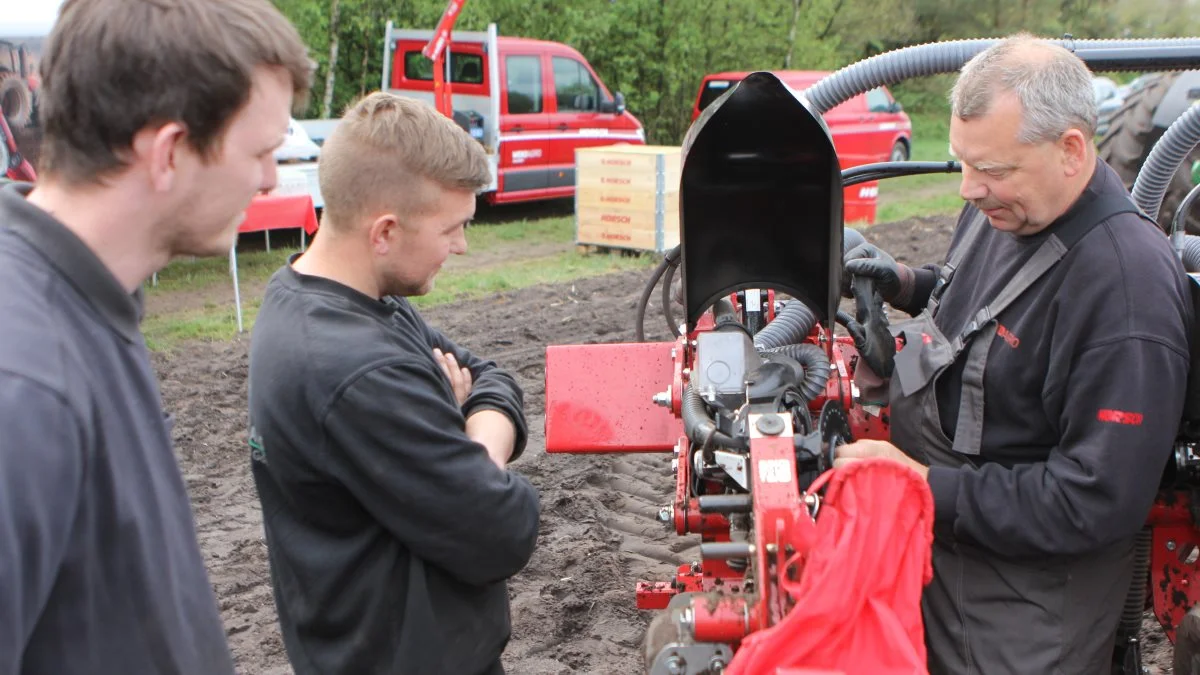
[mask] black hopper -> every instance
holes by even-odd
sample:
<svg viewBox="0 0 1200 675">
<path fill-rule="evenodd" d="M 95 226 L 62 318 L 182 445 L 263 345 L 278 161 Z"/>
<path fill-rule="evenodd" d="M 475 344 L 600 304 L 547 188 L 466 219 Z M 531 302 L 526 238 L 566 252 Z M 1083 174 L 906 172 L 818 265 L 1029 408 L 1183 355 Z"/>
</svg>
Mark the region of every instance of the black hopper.
<svg viewBox="0 0 1200 675">
<path fill-rule="evenodd" d="M 710 105 L 693 125 L 684 141 L 680 196 L 682 271 L 689 331 L 708 307 L 722 295 L 746 288 L 773 288 L 804 301 L 824 321 L 830 321 L 839 303 L 842 249 L 842 185 L 839 165 L 828 128 L 804 100 L 772 74 L 759 71 L 748 76 Z"/>
</svg>

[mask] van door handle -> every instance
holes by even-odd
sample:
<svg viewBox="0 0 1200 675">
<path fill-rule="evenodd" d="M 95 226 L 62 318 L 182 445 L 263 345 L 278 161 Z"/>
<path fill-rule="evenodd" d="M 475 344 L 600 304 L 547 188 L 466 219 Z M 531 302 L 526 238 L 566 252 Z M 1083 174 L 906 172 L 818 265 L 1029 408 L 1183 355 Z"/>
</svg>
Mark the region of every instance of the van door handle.
<svg viewBox="0 0 1200 675">
<path fill-rule="evenodd" d="M 564 123 L 562 123 L 558 125 L 557 129 L 560 131 L 565 131 L 569 129 L 568 124 Z"/>
<path fill-rule="evenodd" d="M 516 132 L 520 132 L 523 131 L 523 127 L 520 125 L 515 125 L 510 128 L 510 131 Z"/>
</svg>

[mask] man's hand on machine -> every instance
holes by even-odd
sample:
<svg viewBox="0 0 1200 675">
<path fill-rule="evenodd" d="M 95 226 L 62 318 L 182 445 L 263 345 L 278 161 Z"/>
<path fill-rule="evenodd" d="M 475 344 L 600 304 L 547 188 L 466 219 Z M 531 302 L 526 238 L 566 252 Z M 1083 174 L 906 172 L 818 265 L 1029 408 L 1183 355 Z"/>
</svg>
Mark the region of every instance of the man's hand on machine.
<svg viewBox="0 0 1200 675">
<path fill-rule="evenodd" d="M 862 440 L 840 446 L 835 449 L 834 468 L 839 468 L 849 463 L 870 458 L 881 458 L 891 460 L 914 469 L 925 480 L 928 476 L 928 467 L 911 458 L 889 442 L 877 440 Z"/>
<path fill-rule="evenodd" d="M 869 243 L 862 243 L 848 251 L 844 257 L 844 279 L 843 296 L 852 297 L 849 280 L 853 276 L 869 278 L 874 280 L 876 288 L 885 302 L 904 305 L 912 296 L 915 279 L 914 271 L 906 265 L 896 262 L 888 253 Z"/>
</svg>

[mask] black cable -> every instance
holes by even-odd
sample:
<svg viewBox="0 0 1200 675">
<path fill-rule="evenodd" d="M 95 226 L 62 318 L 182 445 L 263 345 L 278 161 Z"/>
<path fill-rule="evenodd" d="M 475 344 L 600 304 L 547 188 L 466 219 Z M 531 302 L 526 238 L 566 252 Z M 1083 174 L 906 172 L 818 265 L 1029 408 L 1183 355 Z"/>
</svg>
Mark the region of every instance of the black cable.
<svg viewBox="0 0 1200 675">
<path fill-rule="evenodd" d="M 895 177 L 936 173 L 953 173 L 961 171 L 961 164 L 955 161 L 937 162 L 929 162 L 907 161 L 905 162 L 890 162 L 866 164 L 847 169 L 842 172 L 842 179 L 843 187 Z"/>
<path fill-rule="evenodd" d="M 665 271 L 671 264 L 668 257 L 664 256 L 654 270 L 638 302 L 635 324 L 635 342 L 644 342 L 644 318 L 647 307 L 654 288 Z"/>
<path fill-rule="evenodd" d="M 677 268 L 677 263 L 672 263 L 669 258 L 663 258 L 669 263 L 662 283 L 661 296 L 662 308 L 669 332 L 673 337 L 678 338 L 680 334 L 674 320 L 671 302 L 671 287 L 673 283 L 675 272 Z"/>
</svg>

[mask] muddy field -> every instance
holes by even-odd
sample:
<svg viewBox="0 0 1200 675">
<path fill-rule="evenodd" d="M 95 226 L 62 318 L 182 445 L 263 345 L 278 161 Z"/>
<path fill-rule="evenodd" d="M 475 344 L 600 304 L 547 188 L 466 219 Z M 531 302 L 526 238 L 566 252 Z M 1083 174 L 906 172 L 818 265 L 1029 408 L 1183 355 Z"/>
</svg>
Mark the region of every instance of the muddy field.
<svg viewBox="0 0 1200 675">
<path fill-rule="evenodd" d="M 659 508 L 669 502 L 672 480 L 668 455 L 581 456 L 547 455 L 544 451 L 544 349 L 550 344 L 632 341 L 635 303 L 650 272 L 617 274 L 573 283 L 511 292 L 427 311 L 426 318 L 466 347 L 516 373 L 525 390 L 531 434 L 526 454 L 512 467 L 530 478 L 540 491 L 543 508 L 538 550 L 529 566 L 510 583 L 514 631 L 504 660 L 508 672 L 519 675 L 640 673 L 639 644 L 650 614 L 635 610 L 634 585 L 639 578 L 668 580 L 676 564 L 694 557 L 693 541 L 675 536 L 654 519 Z M 175 441 L 195 510 L 199 534 L 239 671 L 254 675 L 290 673 L 275 619 L 259 510 L 249 470 L 245 407 L 248 339 L 224 343 L 199 343 L 155 358 L 167 408 L 176 414 Z M 953 220 L 933 217 L 877 226 L 866 235 L 905 262 L 918 263 L 941 260 Z M 1147 634 L 1152 673 L 1165 673 L 1169 659 L 1159 633 Z M 652 340 L 666 336 L 659 313 L 647 319 Z"/>
</svg>

